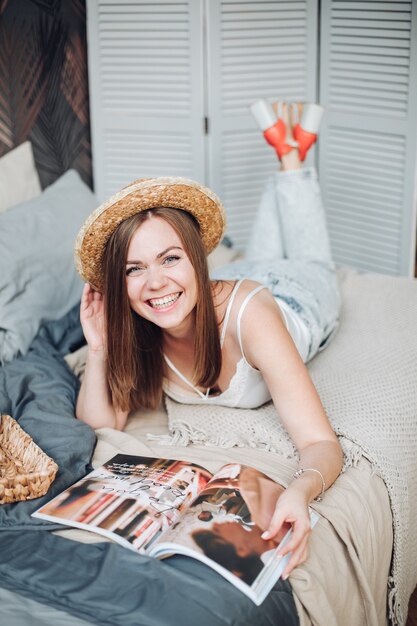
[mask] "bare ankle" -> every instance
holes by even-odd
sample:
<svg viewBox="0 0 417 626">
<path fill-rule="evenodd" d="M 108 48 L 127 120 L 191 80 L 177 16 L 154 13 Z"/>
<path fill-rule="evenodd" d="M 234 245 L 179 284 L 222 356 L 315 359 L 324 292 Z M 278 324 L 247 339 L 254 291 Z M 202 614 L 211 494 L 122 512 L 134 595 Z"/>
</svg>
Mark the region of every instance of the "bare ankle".
<svg viewBox="0 0 417 626">
<path fill-rule="evenodd" d="M 301 168 L 301 163 L 298 151 L 296 148 L 281 157 L 281 171 L 297 170 Z"/>
</svg>

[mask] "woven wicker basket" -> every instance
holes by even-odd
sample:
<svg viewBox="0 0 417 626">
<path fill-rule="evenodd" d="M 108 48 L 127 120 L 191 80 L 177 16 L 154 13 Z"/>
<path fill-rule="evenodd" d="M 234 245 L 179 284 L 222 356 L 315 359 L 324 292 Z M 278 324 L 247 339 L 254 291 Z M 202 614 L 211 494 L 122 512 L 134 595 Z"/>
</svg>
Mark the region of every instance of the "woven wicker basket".
<svg viewBox="0 0 417 626">
<path fill-rule="evenodd" d="M 55 477 L 58 467 L 56 463 L 51 459 L 37 446 L 29 435 L 25 433 L 14 419 L 7 415 L 0 415 L 0 504 L 37 498 L 45 494 Z"/>
</svg>

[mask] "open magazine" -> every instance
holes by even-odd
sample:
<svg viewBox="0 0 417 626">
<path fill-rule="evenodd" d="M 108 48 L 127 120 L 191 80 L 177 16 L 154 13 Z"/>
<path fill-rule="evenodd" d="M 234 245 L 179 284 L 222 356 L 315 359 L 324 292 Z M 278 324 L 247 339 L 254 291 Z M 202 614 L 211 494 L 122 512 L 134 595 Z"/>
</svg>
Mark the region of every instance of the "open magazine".
<svg viewBox="0 0 417 626">
<path fill-rule="evenodd" d="M 264 599 L 280 576 L 290 556 L 280 558 L 277 554 L 278 548 L 290 540 L 291 526 L 286 524 L 274 540 L 262 540 L 261 535 L 268 526 L 277 500 L 284 488 L 261 472 L 241 464 L 226 464 L 214 475 L 202 467 L 191 462 L 118 454 L 33 513 L 35 517 L 99 533 L 134 551 L 161 559 L 178 553 L 198 559 L 217 571 L 259 605 Z M 312 527 L 319 517 L 311 510 Z"/>
</svg>

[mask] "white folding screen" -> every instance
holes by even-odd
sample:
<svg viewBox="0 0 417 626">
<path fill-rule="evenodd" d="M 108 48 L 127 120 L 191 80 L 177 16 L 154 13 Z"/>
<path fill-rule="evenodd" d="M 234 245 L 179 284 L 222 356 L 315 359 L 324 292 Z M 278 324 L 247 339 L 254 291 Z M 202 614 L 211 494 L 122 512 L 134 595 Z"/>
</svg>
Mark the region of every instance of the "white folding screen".
<svg viewBox="0 0 417 626">
<path fill-rule="evenodd" d="M 359 2 L 351 0 L 322 0 L 321 22 L 320 98 L 327 110 L 320 138 L 319 155 L 320 178 L 326 206 L 333 251 L 336 261 L 365 270 L 393 274 L 414 274 L 416 219 L 415 192 L 417 121 L 417 2 Z"/>
<path fill-rule="evenodd" d="M 220 194 L 228 212 L 229 233 L 235 245 L 243 247 L 248 238 L 255 211 L 267 176 L 278 168 L 275 152 L 266 144 L 249 111 L 249 104 L 259 98 L 316 101 L 317 63 L 317 19 L 318 9 L 316 0 L 292 1 L 277 0 L 244 2 L 237 0 L 207 0 L 208 84 L 208 106 L 210 125 L 208 152 L 208 183 Z"/>
<path fill-rule="evenodd" d="M 229 234 L 237 246 L 243 247 L 248 237 L 255 210 L 267 175 L 277 168 L 275 153 L 264 141 L 249 112 L 249 104 L 260 97 L 314 100 L 316 96 L 317 38 L 317 0 L 275 0 L 244 2 L 233 0 L 163 0 L 152 2 L 148 0 L 87 0 L 91 114 L 95 189 L 100 198 L 104 198 L 135 178 L 165 174 L 188 176 L 213 187 L 223 200 L 228 212 Z"/>
<path fill-rule="evenodd" d="M 202 1 L 160 0 L 156 3 L 145 0 L 87 0 L 87 13 L 90 95 L 95 191 L 102 200 L 136 178 L 163 175 L 188 176 L 204 182 L 204 106 L 202 28 Z"/>
<path fill-rule="evenodd" d="M 221 197 L 227 209 L 230 235 L 237 247 L 245 246 L 265 178 L 278 167 L 274 151 L 265 143 L 249 112 L 248 105 L 257 98 L 320 101 L 327 107 L 319 143 L 319 170 L 335 259 L 340 263 L 372 271 L 394 274 L 410 274 L 415 252 L 415 181 L 417 145 L 417 0 L 387 2 L 338 0 L 312 0 L 87 0 L 90 91 L 95 190 L 102 200 L 135 178 L 171 174 L 191 177 L 212 187 Z"/>
</svg>

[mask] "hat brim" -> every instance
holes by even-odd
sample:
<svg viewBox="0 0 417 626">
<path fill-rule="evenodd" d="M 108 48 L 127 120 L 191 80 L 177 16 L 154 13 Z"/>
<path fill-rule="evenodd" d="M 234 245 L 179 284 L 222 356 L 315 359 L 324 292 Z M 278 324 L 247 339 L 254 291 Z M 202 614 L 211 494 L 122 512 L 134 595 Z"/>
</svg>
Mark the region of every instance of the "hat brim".
<svg viewBox="0 0 417 626">
<path fill-rule="evenodd" d="M 209 189 L 189 179 L 174 177 L 159 178 L 138 180 L 120 191 L 98 207 L 87 219 L 78 234 L 75 245 L 75 261 L 77 269 L 83 279 L 99 292 L 103 292 L 103 258 L 105 247 L 110 236 L 122 222 L 136 214 L 155 207 L 170 207 L 184 210 L 193 215 L 198 222 L 202 239 L 208 254 L 217 246 L 224 233 L 226 225 L 225 210 L 217 196 Z"/>
</svg>

